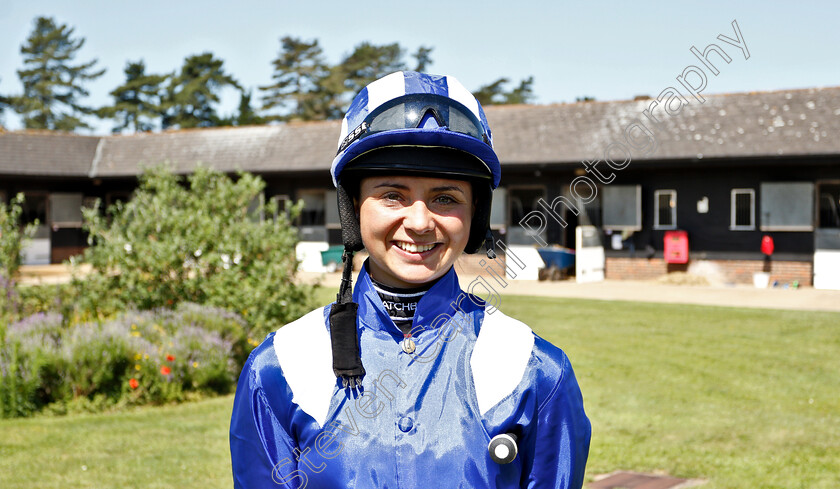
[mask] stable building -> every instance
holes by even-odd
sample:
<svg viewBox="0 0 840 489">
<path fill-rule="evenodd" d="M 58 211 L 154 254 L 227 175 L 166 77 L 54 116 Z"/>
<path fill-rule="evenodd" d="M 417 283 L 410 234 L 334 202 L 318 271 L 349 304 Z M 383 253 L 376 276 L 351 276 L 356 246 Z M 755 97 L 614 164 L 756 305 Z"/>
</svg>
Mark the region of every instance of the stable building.
<svg viewBox="0 0 840 489">
<path fill-rule="evenodd" d="M 592 225 L 603 248 L 605 277 L 621 279 L 652 279 L 674 271 L 689 271 L 725 283 L 752 283 L 754 273 L 768 271 L 771 281 L 840 289 L 840 99 L 840 87 L 705 96 L 705 101 L 687 100 L 677 108 L 643 96 L 631 101 L 487 107 L 486 112 L 503 169 L 502 184 L 494 196 L 491 226 L 498 238 L 513 247 L 576 246 L 576 228 Z M 187 130 L 103 137 L 28 131 L 0 133 L 0 199 L 7 201 L 18 191 L 27 195 L 25 218 L 43 223 L 27 253 L 27 263 L 58 263 L 82 250 L 87 240 L 81 228 L 81 208 L 100 198 L 106 204 L 129 198 L 144 167 L 166 162 L 179 173 L 189 173 L 199 164 L 232 173 L 240 169 L 260 175 L 266 182 L 265 199 L 304 201 L 304 211 L 297 222 L 302 242 L 319 251 L 341 243 L 335 196 L 328 172 L 337 144 L 339 120 L 248 127 Z M 687 262 L 665 256 L 665 236 L 671 231 L 684 231 L 688 251 Z M 771 237 L 775 248 L 769 259 L 760 249 L 763 238 Z"/>
</svg>

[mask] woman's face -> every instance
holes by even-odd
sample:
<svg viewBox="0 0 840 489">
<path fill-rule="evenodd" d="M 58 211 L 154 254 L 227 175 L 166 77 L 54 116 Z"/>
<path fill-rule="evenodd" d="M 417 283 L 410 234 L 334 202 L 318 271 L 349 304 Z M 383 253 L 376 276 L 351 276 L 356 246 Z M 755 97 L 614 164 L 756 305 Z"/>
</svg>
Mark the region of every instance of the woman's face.
<svg viewBox="0 0 840 489">
<path fill-rule="evenodd" d="M 473 210 L 472 189 L 470 183 L 458 180 L 409 176 L 375 176 L 362 179 L 360 186 L 360 197 L 357 203 L 363 242 L 370 256 L 369 268 L 372 278 L 383 284 L 398 287 L 414 287 L 438 278 L 445 274 L 465 248 L 468 240 Z"/>
</svg>

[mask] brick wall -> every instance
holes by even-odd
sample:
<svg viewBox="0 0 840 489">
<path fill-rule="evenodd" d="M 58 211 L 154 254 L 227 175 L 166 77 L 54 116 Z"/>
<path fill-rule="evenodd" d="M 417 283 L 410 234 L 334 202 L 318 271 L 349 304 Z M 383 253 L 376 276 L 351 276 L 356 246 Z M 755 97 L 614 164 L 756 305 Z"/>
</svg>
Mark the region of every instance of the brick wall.
<svg viewBox="0 0 840 489">
<path fill-rule="evenodd" d="M 798 281 L 801 286 L 812 286 L 813 266 L 811 262 L 788 261 L 771 261 L 767 263 L 760 260 L 693 260 L 684 265 L 668 264 L 661 258 L 646 259 L 640 258 L 606 257 L 605 275 L 607 279 L 632 280 L 651 280 L 656 279 L 670 272 L 683 271 L 691 272 L 693 268 L 702 265 L 707 269 L 714 269 L 723 281 L 741 284 L 752 284 L 754 272 L 770 272 L 770 282 L 777 281 L 783 284 Z"/>
</svg>

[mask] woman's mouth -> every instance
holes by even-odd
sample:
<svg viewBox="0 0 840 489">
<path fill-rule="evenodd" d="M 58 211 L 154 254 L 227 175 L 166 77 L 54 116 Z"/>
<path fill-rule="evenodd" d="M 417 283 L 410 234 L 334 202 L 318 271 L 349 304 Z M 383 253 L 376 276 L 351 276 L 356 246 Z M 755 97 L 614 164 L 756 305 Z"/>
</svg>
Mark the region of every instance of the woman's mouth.
<svg viewBox="0 0 840 489">
<path fill-rule="evenodd" d="M 394 245 L 402 251 L 415 256 L 426 256 L 436 250 L 441 243 L 416 244 L 403 241 L 393 241 Z"/>
</svg>

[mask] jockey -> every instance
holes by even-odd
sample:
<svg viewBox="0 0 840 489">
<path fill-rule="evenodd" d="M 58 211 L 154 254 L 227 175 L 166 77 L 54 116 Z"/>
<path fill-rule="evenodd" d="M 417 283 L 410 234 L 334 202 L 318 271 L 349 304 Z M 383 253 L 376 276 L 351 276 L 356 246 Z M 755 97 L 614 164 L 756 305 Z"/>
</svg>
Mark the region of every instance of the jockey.
<svg viewBox="0 0 840 489">
<path fill-rule="evenodd" d="M 567 355 L 523 324 L 477 297 L 462 291 L 453 264 L 462 253 L 486 252 L 489 259 L 496 259 L 489 223 L 492 192 L 500 184 L 501 172 L 487 121 L 479 102 L 454 78 L 407 71 L 392 73 L 370 84 L 356 96 L 342 122 L 338 151 L 330 169 L 336 190 L 344 245 L 345 270 L 336 303 L 318 308 L 266 337 L 250 356 L 240 375 L 229 432 L 235 488 L 287 488 L 581 488 L 592 429 L 583 409 L 582 396 Z M 364 248 L 369 254 L 352 287 L 352 254 Z"/>
</svg>

